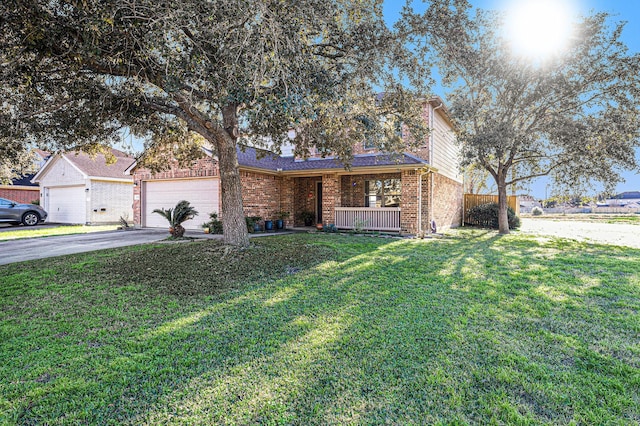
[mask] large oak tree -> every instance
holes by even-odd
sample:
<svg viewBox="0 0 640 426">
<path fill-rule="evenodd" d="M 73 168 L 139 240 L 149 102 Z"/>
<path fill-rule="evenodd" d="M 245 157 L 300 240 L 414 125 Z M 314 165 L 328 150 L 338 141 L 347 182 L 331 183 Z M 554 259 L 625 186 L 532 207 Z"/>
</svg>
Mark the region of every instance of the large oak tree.
<svg viewBox="0 0 640 426">
<path fill-rule="evenodd" d="M 514 54 L 503 32 L 504 16 L 496 12 L 478 11 L 474 13 L 466 0 L 433 0 L 426 12 L 420 14 L 406 9 L 404 25 L 422 33 L 424 45 L 438 53 L 437 62 L 444 81 L 453 90 L 447 96 L 462 148 L 464 165 L 476 164 L 488 171 L 498 184 L 500 233 L 508 233 L 507 210 L 507 189 L 509 185 L 549 174 L 559 183 L 570 186 L 598 181 L 611 185 L 620 180 L 620 170 L 638 168 L 634 149 L 639 146 L 640 128 L 640 54 L 630 54 L 620 37 L 625 25 L 613 22 L 608 14 L 600 13 L 576 19 L 573 38 L 567 49 L 556 56 L 534 61 Z"/>
<path fill-rule="evenodd" d="M 400 36 L 385 26 L 379 0 L 184 0 L 177 2 L 143 0 L 7 0 L 0 4 L 0 93 L 3 97 L 1 120 L 4 140 L 19 141 L 22 147 L 33 142 L 50 151 L 75 148 L 93 152 L 116 142 L 124 130 L 145 139 L 150 153 L 182 145 L 195 133 L 213 145 L 220 167 L 225 242 L 237 245 L 248 245 L 243 211 L 236 150 L 239 137 L 268 142 L 277 150 L 290 128 L 295 128 L 297 153 L 304 155 L 314 145 L 329 150 L 348 161 L 353 143 L 366 136 L 388 150 L 398 149 L 401 142 L 394 132 L 398 122 L 410 128 L 418 142 L 422 134 L 421 118 L 412 93 L 401 88 L 398 79 L 413 82 L 416 89 L 421 82 L 403 71 L 422 71 Z M 374 88 L 386 92 L 386 96 L 373 98 Z M 386 114 L 386 120 L 376 119 L 379 114 Z"/>
</svg>

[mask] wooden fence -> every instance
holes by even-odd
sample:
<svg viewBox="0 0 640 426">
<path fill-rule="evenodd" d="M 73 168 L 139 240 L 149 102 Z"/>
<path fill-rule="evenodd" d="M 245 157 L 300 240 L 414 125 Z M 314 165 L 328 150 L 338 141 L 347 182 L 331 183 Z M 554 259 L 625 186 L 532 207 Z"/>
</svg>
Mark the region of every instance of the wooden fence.
<svg viewBox="0 0 640 426">
<path fill-rule="evenodd" d="M 498 195 L 468 194 L 464 194 L 464 223 L 470 223 L 468 215 L 468 210 L 478 205 L 490 203 L 498 203 Z M 520 215 L 520 208 L 517 196 L 508 196 L 507 205 L 515 211 L 516 215 Z"/>
</svg>

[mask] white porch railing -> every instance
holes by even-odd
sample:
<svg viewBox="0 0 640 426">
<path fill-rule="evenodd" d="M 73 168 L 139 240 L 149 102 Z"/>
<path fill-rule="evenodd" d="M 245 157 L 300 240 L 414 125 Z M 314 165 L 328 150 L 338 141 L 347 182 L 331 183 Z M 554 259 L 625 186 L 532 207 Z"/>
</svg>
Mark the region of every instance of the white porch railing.
<svg viewBox="0 0 640 426">
<path fill-rule="evenodd" d="M 401 209 L 397 207 L 377 208 L 349 207 L 335 207 L 335 224 L 338 229 L 351 229 L 360 228 L 364 230 L 379 231 L 400 231 L 400 215 Z"/>
</svg>

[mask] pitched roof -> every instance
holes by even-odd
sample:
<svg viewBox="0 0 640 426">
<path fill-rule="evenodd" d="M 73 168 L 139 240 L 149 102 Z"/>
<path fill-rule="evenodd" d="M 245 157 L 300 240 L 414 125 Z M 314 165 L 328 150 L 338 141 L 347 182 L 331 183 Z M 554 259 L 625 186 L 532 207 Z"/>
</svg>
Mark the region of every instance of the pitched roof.
<svg viewBox="0 0 640 426">
<path fill-rule="evenodd" d="M 628 192 L 623 192 L 612 197 L 612 199 L 640 199 L 640 191 L 626 191 Z"/>
<path fill-rule="evenodd" d="M 40 186 L 36 183 L 32 183 L 30 179 L 34 179 L 35 173 L 31 173 L 33 174 L 28 174 L 21 177 L 20 178 L 12 179 L 12 185 L 19 186 L 33 186 L 35 187 Z"/>
<path fill-rule="evenodd" d="M 312 158 L 305 160 L 300 160 L 293 157 L 280 157 L 268 151 L 260 150 L 250 147 L 244 147 L 244 150 L 239 147 L 237 149 L 239 165 L 242 166 L 263 169 L 274 171 L 301 171 L 319 169 L 345 169 L 345 164 L 338 159 L 333 157 L 321 158 Z M 428 165 L 427 161 L 406 153 L 398 154 L 376 153 L 378 154 L 363 154 L 354 156 L 350 165 L 351 168 L 383 166 L 406 165 Z"/>
<path fill-rule="evenodd" d="M 73 152 L 65 153 L 64 157 L 73 164 L 83 173 L 88 176 L 95 177 L 103 177 L 123 179 L 132 179 L 131 176 L 125 175 L 125 171 L 130 164 L 135 160 L 123 152 L 115 149 L 111 149 L 111 153 L 116 157 L 115 163 L 108 164 L 105 155 L 101 153 L 93 156 L 83 152 Z"/>
</svg>

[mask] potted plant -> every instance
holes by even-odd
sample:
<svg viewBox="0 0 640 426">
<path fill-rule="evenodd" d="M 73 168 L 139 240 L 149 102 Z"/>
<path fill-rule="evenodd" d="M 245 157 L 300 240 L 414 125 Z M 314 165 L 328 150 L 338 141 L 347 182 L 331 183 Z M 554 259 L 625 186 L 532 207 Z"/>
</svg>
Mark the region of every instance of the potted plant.
<svg viewBox="0 0 640 426">
<path fill-rule="evenodd" d="M 152 212 L 159 214 L 167 219 L 170 225 L 169 230 L 170 234 L 175 238 L 184 237 L 185 229 L 182 225 L 182 223 L 195 217 L 198 213 L 190 204 L 188 201 L 182 200 L 174 208 L 164 209 L 156 209 Z"/>
<path fill-rule="evenodd" d="M 265 219 L 264 224 L 265 231 L 272 231 L 273 229 L 273 221 L 271 220 L 266 220 Z"/>
<path fill-rule="evenodd" d="M 285 227 L 285 223 L 284 221 L 289 218 L 290 214 L 288 211 L 280 211 L 276 213 L 277 220 L 276 221 L 276 229 L 284 229 Z"/>
<path fill-rule="evenodd" d="M 248 232 L 252 233 L 261 231 L 261 228 L 259 223 L 262 218 L 259 216 L 247 216 L 245 218 L 247 226 Z"/>
<path fill-rule="evenodd" d="M 305 226 L 311 226 L 315 217 L 315 215 L 312 211 L 303 211 L 298 214 L 298 220 L 303 221 Z"/>
</svg>

